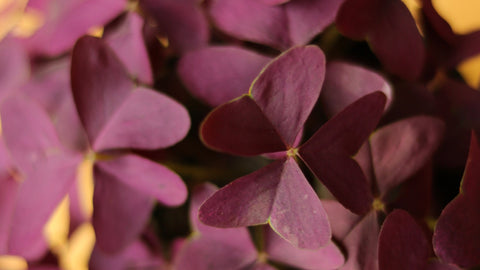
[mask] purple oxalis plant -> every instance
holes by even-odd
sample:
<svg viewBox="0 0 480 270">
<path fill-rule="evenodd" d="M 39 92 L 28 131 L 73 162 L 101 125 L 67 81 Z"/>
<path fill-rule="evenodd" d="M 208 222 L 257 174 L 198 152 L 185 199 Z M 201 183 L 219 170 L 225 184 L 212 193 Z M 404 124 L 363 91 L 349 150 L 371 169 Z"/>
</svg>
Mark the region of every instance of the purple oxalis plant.
<svg viewBox="0 0 480 270">
<path fill-rule="evenodd" d="M 370 209 L 373 198 L 365 184 L 366 179 L 358 164 L 351 158 L 358 150 L 376 125 L 384 109 L 386 97 L 380 93 L 370 94 L 352 104 L 320 128 L 309 141 L 297 148 L 292 147 L 296 138 L 320 94 L 325 70 L 323 53 L 316 46 L 294 47 L 271 62 L 254 81 L 247 95 L 242 96 L 217 108 L 208 115 L 201 128 L 201 136 L 206 145 L 215 149 L 229 153 L 248 156 L 285 150 L 284 157 L 249 175 L 240 178 L 220 190 L 204 203 L 200 209 L 200 220 L 206 224 L 221 227 L 238 227 L 268 223 L 280 235 L 296 246 L 314 249 L 325 245 L 330 238 L 330 227 L 324 210 L 318 197 L 308 183 L 294 157 L 300 157 L 314 173 L 341 202 L 354 212 L 363 213 Z"/>
</svg>

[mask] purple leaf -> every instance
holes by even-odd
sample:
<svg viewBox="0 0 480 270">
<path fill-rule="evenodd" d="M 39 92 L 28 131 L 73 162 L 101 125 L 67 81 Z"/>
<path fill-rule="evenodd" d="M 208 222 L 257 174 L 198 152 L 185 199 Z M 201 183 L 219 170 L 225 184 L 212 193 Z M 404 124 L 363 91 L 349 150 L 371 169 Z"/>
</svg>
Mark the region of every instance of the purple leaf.
<svg viewBox="0 0 480 270">
<path fill-rule="evenodd" d="M 178 72 L 183 82 L 192 93 L 194 95 L 212 106 L 217 106 L 241 95 L 247 93 L 248 89 L 252 82 L 271 58 L 240 47 L 230 46 L 209 47 L 186 53 L 181 59 L 178 65 Z"/>
<path fill-rule="evenodd" d="M 104 171 L 95 165 L 94 172 L 95 186 L 93 199 L 94 209 L 92 220 L 96 236 L 96 243 L 101 250 L 107 254 L 114 254 L 120 252 L 129 246 L 143 230 L 147 222 L 154 205 L 153 198 L 145 193 L 138 191 L 125 184 L 114 175 Z"/>
<path fill-rule="evenodd" d="M 380 193 L 384 195 L 390 190 L 409 178 L 415 173 L 431 158 L 433 153 L 437 148 L 440 142 L 445 127 L 442 121 L 433 117 L 423 116 L 418 116 L 405 119 L 386 126 L 376 131 L 370 138 L 371 149 L 375 174 Z"/>
<path fill-rule="evenodd" d="M 190 119 L 187 110 L 179 103 L 165 95 L 146 88 L 137 88 L 126 98 L 109 120 L 98 135 L 93 143 L 92 148 L 97 151 L 106 149 L 119 148 L 152 149 L 164 148 L 172 145 L 183 139 L 186 135 L 190 127 Z"/>
<path fill-rule="evenodd" d="M 378 74 L 372 71 L 362 67 L 344 62 L 334 61 L 327 64 L 325 79 L 322 92 L 320 96 L 324 110 L 330 117 L 338 113 L 354 101 L 367 94 L 377 91 L 381 91 L 387 96 L 387 102 L 386 109 L 388 108 L 392 100 L 392 91 L 391 87 L 385 79 Z"/>
<path fill-rule="evenodd" d="M 204 270 L 244 269 L 255 262 L 256 256 L 256 251 L 247 246 L 247 250 L 243 244 L 232 241 L 228 241 L 228 237 L 225 242 L 215 238 L 201 237 L 191 239 L 189 243 L 180 250 L 175 262 L 175 269 L 182 270 L 189 270 L 193 269 Z M 253 247 L 251 241 L 249 245 Z"/>
<path fill-rule="evenodd" d="M 213 20 L 215 25 L 223 31 L 242 40 L 247 40 L 283 49 L 286 49 L 293 45 L 289 38 L 288 27 L 288 23 L 283 6 L 274 6 L 265 4 L 258 0 L 217 0 L 212 2 L 209 8 L 209 13 Z"/>
<path fill-rule="evenodd" d="M 96 162 L 96 167 L 104 173 L 120 181 L 131 188 L 146 195 L 154 198 L 165 205 L 172 206 L 177 206 L 181 204 L 186 200 L 187 194 L 187 190 L 185 185 L 179 176 L 167 168 L 157 163 L 140 157 L 135 155 L 128 154 L 109 160 Z"/>
<path fill-rule="evenodd" d="M 173 48 L 182 53 L 192 50 L 201 48 L 207 45 L 209 37 L 209 33 L 208 22 L 199 4 L 191 1 L 163 0 L 141 0 L 140 4 L 143 10 L 154 18 L 158 24 L 160 29 L 164 32 Z"/>
<path fill-rule="evenodd" d="M 330 241 L 324 246 L 319 249 L 313 250 L 299 248 L 294 246 L 280 237 L 272 230 L 267 228 L 265 232 L 265 250 L 270 260 L 283 263 L 303 269 L 309 269 L 324 270 L 337 269 L 344 264 L 344 257 L 342 253 L 334 243 Z"/>
<path fill-rule="evenodd" d="M 422 270 L 426 268 L 427 262 L 429 255 L 429 246 L 425 235 L 422 229 L 410 215 L 405 210 L 395 210 L 387 216 L 382 227 L 379 238 L 378 251 L 380 270 L 402 270 L 406 269 L 417 270 Z"/>
<path fill-rule="evenodd" d="M 137 240 L 131 244 L 124 250 L 120 253 L 111 255 L 109 254 L 104 254 L 100 248 L 95 247 L 92 252 L 89 263 L 89 269 L 95 270 L 114 269 L 146 269 L 144 268 L 153 269 L 166 269 L 166 264 L 160 256 L 152 251 L 147 244 L 139 240 Z"/>
<path fill-rule="evenodd" d="M 477 206 L 480 205 L 480 182 L 478 181 L 480 177 L 480 149 L 478 141 L 478 135 L 472 131 L 469 156 L 467 162 L 461 186 L 461 193 L 451 202 L 445 207 L 440 216 L 435 229 L 433 240 L 435 253 L 444 261 L 448 263 L 453 263 L 459 266 L 467 268 L 480 265 L 480 242 L 476 241 L 480 238 L 480 213 Z"/>
<path fill-rule="evenodd" d="M 331 237 L 330 229 L 325 212 L 318 197 L 310 186 L 296 163 L 292 158 L 285 160 L 279 160 L 253 173 L 238 179 L 218 191 L 205 202 L 200 209 L 199 217 L 201 221 L 208 225 L 219 227 L 237 227 L 269 223 L 276 232 L 288 241 L 298 247 L 314 249 L 325 245 Z"/>
<path fill-rule="evenodd" d="M 325 71 L 325 57 L 322 51 L 316 46 L 308 46 L 294 48 L 279 56 L 266 67 L 255 80 L 251 87 L 250 92 L 253 98 L 289 147 L 294 144 L 295 139 L 301 130 L 305 122 L 317 100 L 320 93 Z"/>
<path fill-rule="evenodd" d="M 341 33 L 351 38 L 360 39 L 367 38 L 373 50 L 387 70 L 408 80 L 413 80 L 419 77 L 424 65 L 425 57 L 425 50 L 422 38 L 417 29 L 414 19 L 405 5 L 401 0 L 386 1 L 380 0 L 348 0 L 341 6 L 336 19 L 337 26 Z"/>
<path fill-rule="evenodd" d="M 459 270 L 461 269 L 456 266 L 452 265 L 441 262 L 438 260 L 429 261 L 426 270 Z"/>
<path fill-rule="evenodd" d="M 50 1 L 35 1 L 29 2 L 29 6 L 42 14 L 45 21 L 42 27 L 30 37 L 26 40 L 26 44 L 30 51 L 35 54 L 45 54 L 51 56 L 57 55 L 70 49 L 78 38 L 86 33 L 90 28 L 103 25 L 122 12 L 126 5 L 126 2 L 122 0 L 72 0 L 68 1 L 60 0 L 52 0 Z"/>
<path fill-rule="evenodd" d="M 139 87 L 135 89 L 125 72 L 122 65 L 111 50 L 101 40 L 90 37 L 84 37 L 77 42 L 73 53 L 72 66 L 72 89 L 79 114 L 94 150 L 102 150 L 110 148 L 124 148 L 155 149 L 169 146 L 181 140 L 187 133 L 190 123 L 187 111 L 180 104 L 168 97 L 149 89 Z"/>
<path fill-rule="evenodd" d="M 66 59 L 62 59 L 42 66 L 36 69 L 31 78 L 27 83 L 23 85 L 21 91 L 41 105 L 47 112 L 51 119 L 55 119 L 54 123 L 59 138 L 63 145 L 72 150 L 77 151 L 84 151 L 87 147 L 87 138 L 74 104 L 70 83 L 70 61 Z"/>
<path fill-rule="evenodd" d="M 293 0 L 283 5 L 286 13 L 290 38 L 292 43 L 296 45 L 301 45 L 306 44 L 313 38 L 320 33 L 335 20 L 335 18 L 340 7 L 344 0 L 330 0 L 326 1 L 322 0 Z"/>
<path fill-rule="evenodd" d="M 0 63 L 3 63 L 0 66 L 0 101 L 12 91 L 16 90 L 24 81 L 26 81 L 29 75 L 30 69 L 28 61 L 28 58 L 24 49 L 18 41 L 12 38 L 6 38 L 0 41 Z"/>
<path fill-rule="evenodd" d="M 92 37 L 86 36 L 79 39 L 74 48 L 72 57 L 71 80 L 74 99 L 81 120 L 86 130 L 90 142 L 94 142 L 111 117 L 131 93 L 133 87 L 133 83 L 129 78 L 121 62 L 102 40 Z"/>
<path fill-rule="evenodd" d="M 62 148 L 54 127 L 49 117 L 44 110 L 33 101 L 21 95 L 15 95 L 8 98 L 3 102 L 0 108 L 0 113 L 2 117 L 2 131 L 5 141 L 7 147 L 14 163 L 22 172 L 27 174 L 34 165 L 38 162 L 47 159 L 48 157 L 62 152 Z"/>
<path fill-rule="evenodd" d="M 129 74 L 140 81 L 151 85 L 153 83 L 152 72 L 148 55 L 142 32 L 143 26 L 143 19 L 138 14 L 128 11 L 116 25 L 108 25 L 105 29 L 103 37 L 124 64 L 125 64 Z"/>
<path fill-rule="evenodd" d="M 11 225 L 11 221 L 13 216 L 13 212 L 15 208 L 15 203 L 19 185 L 21 183 L 8 175 L 4 175 L 8 173 L 2 170 L 2 176 L 0 179 L 0 254 L 8 254 L 8 248 L 9 234 Z"/>
<path fill-rule="evenodd" d="M 378 269 L 378 258 L 377 241 L 379 230 L 377 219 L 377 215 L 375 211 L 370 211 L 353 229 L 345 238 L 343 242 L 347 250 L 347 261 L 341 270 L 365 270 L 363 269 L 376 270 Z"/>
<path fill-rule="evenodd" d="M 362 219 L 362 217 L 353 213 L 347 209 L 338 202 L 333 200 L 322 200 L 322 204 L 328 216 L 331 226 L 332 234 L 335 238 L 339 240 L 343 240 L 348 234 Z"/>
<path fill-rule="evenodd" d="M 240 155 L 254 155 L 285 150 L 287 149 L 280 136 L 255 102 L 250 96 L 246 95 L 218 107 L 207 116 L 201 126 L 200 131 L 201 138 L 208 147 L 225 152 Z"/>
<path fill-rule="evenodd" d="M 246 228 L 217 228 L 208 226 L 202 223 L 198 219 L 198 212 L 202 203 L 218 190 L 216 187 L 210 184 L 204 184 L 194 189 L 191 202 L 189 214 L 192 228 L 198 235 L 194 233 L 186 242 L 180 250 L 175 258 L 174 264 L 178 270 L 184 269 L 186 270 L 195 269 L 240 269 L 255 262 L 258 255 L 254 245 Z"/>
<path fill-rule="evenodd" d="M 265 1 L 253 0 L 215 0 L 210 6 L 209 11 L 214 21 L 215 25 L 223 31 L 239 39 L 251 41 L 267 45 L 284 50 L 296 45 L 304 45 L 333 22 L 342 0 L 327 1 L 307 0 L 300 0 L 290 1 L 282 5 L 271 5 L 280 3 L 278 1 L 265 3 Z"/>
<path fill-rule="evenodd" d="M 450 26 L 438 13 L 434 8 L 431 0 L 422 0 L 422 10 L 425 20 L 424 20 L 426 32 L 425 36 L 432 41 L 426 43 L 429 45 L 428 52 L 435 56 L 428 60 L 432 60 L 434 66 L 443 66 L 449 68 L 455 67 L 463 61 L 479 53 L 480 53 L 480 30 L 463 35 L 459 35 L 453 32 L 452 28 Z"/>
<path fill-rule="evenodd" d="M 386 98 L 384 94 L 380 92 L 376 92 L 365 96 L 355 102 L 331 119 L 318 130 L 305 144 L 300 147 L 299 152 L 300 157 L 336 198 L 347 208 L 355 213 L 359 214 L 366 213 L 371 207 L 373 196 L 364 174 L 358 164 L 352 157 L 358 150 L 376 126 L 381 116 L 384 109 Z"/>
<path fill-rule="evenodd" d="M 80 155 L 58 155 L 36 163 L 19 187 L 16 199 L 9 236 L 9 243 L 8 248 L 10 253 L 28 258 L 38 258 L 45 250 L 45 245 L 43 235 L 43 230 L 44 226 L 57 206 L 68 193 L 76 179 L 77 167 L 81 160 Z"/>
</svg>

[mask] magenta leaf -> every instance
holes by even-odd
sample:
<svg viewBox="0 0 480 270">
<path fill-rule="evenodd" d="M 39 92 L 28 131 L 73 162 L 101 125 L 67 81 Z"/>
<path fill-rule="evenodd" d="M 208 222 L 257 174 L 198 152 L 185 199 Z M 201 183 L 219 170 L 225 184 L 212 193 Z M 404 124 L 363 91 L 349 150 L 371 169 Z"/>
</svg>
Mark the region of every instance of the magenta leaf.
<svg viewBox="0 0 480 270">
<path fill-rule="evenodd" d="M 369 42 L 372 49 L 385 67 L 393 73 L 409 80 L 413 80 L 419 77 L 423 69 L 425 58 L 425 50 L 422 37 L 418 31 L 414 20 L 411 14 L 405 5 L 401 0 L 386 1 L 380 0 L 346 0 L 339 10 L 336 20 L 337 26 L 341 33 L 351 38 L 360 39 L 366 38 Z"/>
<path fill-rule="evenodd" d="M 295 139 L 302 128 L 305 122 L 317 100 L 320 93 L 325 71 L 325 57 L 322 51 L 316 46 L 306 46 L 291 49 L 275 59 L 265 68 L 255 80 L 251 87 L 250 91 L 251 95 L 278 132 L 287 145 L 290 147 L 294 144 Z"/>
<path fill-rule="evenodd" d="M 22 95 L 14 95 L 6 99 L 0 107 L 0 112 L 2 119 L 2 131 L 5 141 L 5 143 L 12 158 L 13 163 L 20 169 L 21 173 L 28 174 L 31 168 L 38 162 L 46 159 L 50 156 L 61 153 L 63 150 L 53 125 L 47 113 L 36 103 L 32 100 Z"/>
<path fill-rule="evenodd" d="M 392 100 L 392 89 L 388 82 L 378 74 L 365 68 L 356 65 L 338 61 L 332 61 L 327 64 L 325 79 L 322 92 L 320 97 L 324 110 L 330 117 L 338 113 L 354 101 L 367 94 L 377 91 L 381 91 L 387 96 L 387 102 L 386 109 L 388 108 Z"/>
<path fill-rule="evenodd" d="M 178 270 L 185 269 L 185 270 L 196 269 L 242 269 L 256 261 L 258 255 L 248 232 L 247 228 L 217 228 L 208 226 L 202 223 L 198 219 L 199 209 L 202 203 L 218 190 L 216 187 L 210 184 L 204 184 L 195 188 L 193 192 L 189 213 L 190 219 L 194 233 L 186 242 L 180 250 L 175 258 L 174 264 Z"/>
<path fill-rule="evenodd" d="M 53 0 L 49 1 L 33 1 L 28 3 L 30 8 L 36 10 L 42 14 L 45 21 L 41 28 L 30 37 L 26 41 L 27 46 L 32 53 L 37 54 L 45 54 L 51 56 L 59 54 L 70 49 L 78 38 L 86 33 L 92 27 L 103 25 L 121 13 L 126 6 L 126 2 L 122 0 L 72 0 L 68 1 L 60 0 Z"/>
<path fill-rule="evenodd" d="M 90 142 L 94 142 L 108 121 L 129 95 L 130 95 L 133 88 L 133 83 L 129 78 L 125 69 L 120 61 L 104 42 L 94 37 L 86 36 L 79 39 L 74 48 L 72 57 L 71 80 L 74 99 L 81 120 L 86 130 Z"/>
<path fill-rule="evenodd" d="M 422 229 L 410 215 L 405 210 L 395 210 L 388 215 L 384 222 L 379 236 L 378 251 L 380 270 L 402 270 L 407 269 L 418 270 L 422 270 L 426 268 L 427 262 L 429 255 L 429 247 L 427 239 Z"/>
<path fill-rule="evenodd" d="M 110 160 L 96 162 L 96 167 L 103 172 L 115 178 L 135 190 L 141 192 L 147 196 L 153 197 L 163 204 L 170 206 L 177 206 L 181 204 L 186 200 L 187 194 L 187 190 L 185 185 L 179 176 L 167 168 L 159 164 L 136 155 L 127 154 Z"/>
<path fill-rule="evenodd" d="M 342 1 L 340 0 L 330 1 L 300 0 L 290 1 L 282 5 L 273 5 L 264 1 L 254 0 L 216 0 L 210 6 L 209 11 L 214 21 L 215 25 L 223 31 L 239 39 L 251 41 L 267 45 L 284 50 L 296 45 L 304 45 L 325 28 L 332 23 Z M 278 4 L 278 1 L 272 4 Z"/>
<path fill-rule="evenodd" d="M 121 21 L 114 25 L 107 25 L 103 36 L 107 43 L 126 66 L 129 74 L 140 81 L 151 85 L 153 81 L 151 66 L 142 32 L 143 26 L 143 19 L 138 14 L 131 12 L 127 12 L 121 19 Z"/>
<path fill-rule="evenodd" d="M 478 135 L 472 131 L 471 139 L 470 150 L 462 181 L 460 194 L 444 208 L 440 216 L 435 229 L 433 240 L 434 248 L 435 252 L 443 261 L 467 268 L 480 265 L 480 243 L 476 240 L 480 238 L 480 213 L 477 206 L 480 205 L 480 183 L 478 180 L 480 176 L 480 149 L 478 141 Z"/>
<path fill-rule="evenodd" d="M 204 203 L 200 209 L 199 217 L 201 221 L 208 225 L 219 227 L 237 227 L 269 223 L 276 232 L 292 244 L 301 248 L 315 249 L 325 245 L 331 237 L 330 227 L 324 210 L 318 197 L 310 186 L 296 163 L 292 158 L 285 160 L 279 160 L 251 174 L 240 178 L 218 191 Z"/>
<path fill-rule="evenodd" d="M 207 116 L 202 124 L 200 134 L 203 141 L 208 147 L 225 152 L 240 155 L 254 155 L 285 150 L 287 149 L 280 136 L 255 102 L 250 96 L 246 95 L 220 106 L 215 109 Z"/>
<path fill-rule="evenodd" d="M 0 41 L 0 61 L 3 65 L 0 65 L 0 100 L 2 100 L 6 95 L 12 91 L 16 90 L 23 82 L 27 80 L 30 70 L 26 53 L 23 48 L 18 41 L 12 38 L 6 38 Z"/>
<path fill-rule="evenodd" d="M 148 245 L 140 240 L 137 240 L 131 244 L 121 252 L 117 254 L 104 254 L 101 249 L 97 247 L 94 248 L 91 255 L 89 263 L 89 269 L 93 270 L 116 269 L 132 269 L 130 268 L 139 269 L 145 268 L 160 269 L 166 269 L 166 264 L 161 257 L 150 249 Z"/>
<path fill-rule="evenodd" d="M 97 151 L 106 149 L 119 148 L 154 149 L 168 147 L 178 142 L 185 137 L 190 127 L 190 119 L 187 111 L 183 106 L 167 96 L 146 88 L 136 88 L 131 93 L 123 102 L 106 124 L 98 135 L 93 143 L 92 148 Z"/>
<path fill-rule="evenodd" d="M 217 106 L 246 93 L 252 82 L 271 58 L 240 47 L 232 46 L 209 47 L 186 53 L 179 62 L 178 67 L 178 72 L 183 82 L 190 91 L 194 95 L 212 106 Z"/>
<path fill-rule="evenodd" d="M 79 114 L 94 150 L 102 150 L 114 148 L 124 148 L 155 149 L 169 146 L 181 140 L 186 134 L 190 125 L 188 113 L 179 103 L 164 95 L 142 87 L 134 88 L 133 84 L 128 77 L 122 65 L 111 50 L 101 40 L 90 37 L 84 37 L 77 42 L 73 53 L 72 66 L 72 89 Z"/>
<path fill-rule="evenodd" d="M 143 11 L 151 15 L 157 22 L 161 31 L 165 33 L 171 46 L 176 50 L 181 53 L 192 50 L 201 48 L 207 45 L 209 37 L 209 33 L 208 22 L 199 4 L 192 1 L 162 0 L 141 0 L 140 5 Z"/>
<path fill-rule="evenodd" d="M 28 258 L 38 258 L 45 250 L 45 246 L 42 229 L 55 209 L 71 188 L 76 179 L 77 167 L 81 160 L 80 155 L 58 155 L 36 163 L 19 187 L 16 199 L 15 208 L 13 213 L 9 235 L 9 241 L 8 248 L 10 253 Z"/>
<path fill-rule="evenodd" d="M 366 213 L 371 207 L 373 197 L 365 176 L 357 162 L 352 158 L 376 126 L 381 116 L 385 106 L 386 98 L 384 94 L 380 92 L 376 92 L 365 96 L 350 105 L 323 125 L 305 144 L 300 147 L 299 152 L 300 157 L 336 198 L 347 208 L 355 213 L 360 214 Z"/>
<path fill-rule="evenodd" d="M 343 240 L 356 225 L 362 220 L 362 216 L 357 215 L 348 210 L 337 201 L 331 200 L 322 200 L 322 204 L 328 216 L 330 223 L 332 231 L 332 235 L 338 240 Z"/>
<path fill-rule="evenodd" d="M 2 176 L 0 179 L 0 254 L 7 254 L 8 248 L 9 235 L 13 213 L 15 207 L 15 203 L 19 185 L 20 185 L 20 182 L 9 176 L 7 171 L 2 170 Z"/>
<path fill-rule="evenodd" d="M 339 269 L 346 270 L 359 270 L 361 269 L 378 270 L 378 258 L 377 241 L 379 232 L 379 228 L 377 219 L 377 215 L 375 211 L 370 211 L 350 232 L 345 238 L 343 242 L 347 250 L 347 260 L 344 266 Z"/>
<path fill-rule="evenodd" d="M 417 116 L 402 120 L 386 126 L 378 130 L 371 136 L 370 141 L 373 164 L 375 175 L 380 193 L 385 194 L 394 187 L 398 186 L 402 182 L 409 178 L 421 168 L 432 157 L 433 153 L 437 148 L 442 138 L 443 131 L 445 128 L 443 122 L 436 118 L 425 116 Z"/>
<path fill-rule="evenodd" d="M 95 186 L 93 200 L 94 208 L 92 220 L 96 236 L 96 243 L 101 250 L 107 254 L 112 254 L 120 252 L 129 246 L 143 230 L 147 222 L 154 205 L 154 201 L 152 197 L 136 190 L 108 172 L 103 171 L 101 167 L 95 166 L 94 171 Z"/>
<path fill-rule="evenodd" d="M 324 270 L 337 269 L 344 264 L 344 256 L 337 246 L 331 241 L 319 249 L 312 250 L 310 249 L 302 249 L 295 246 L 286 241 L 269 228 L 266 228 L 265 233 L 265 250 L 270 260 L 287 264 L 288 265 L 297 267 L 301 269 L 311 269 Z"/>
</svg>

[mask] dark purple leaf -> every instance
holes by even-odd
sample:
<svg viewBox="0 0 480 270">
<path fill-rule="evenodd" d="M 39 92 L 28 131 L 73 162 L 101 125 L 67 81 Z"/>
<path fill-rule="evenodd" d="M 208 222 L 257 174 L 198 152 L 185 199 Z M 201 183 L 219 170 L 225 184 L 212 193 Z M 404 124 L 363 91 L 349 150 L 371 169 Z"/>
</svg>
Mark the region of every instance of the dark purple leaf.
<svg viewBox="0 0 480 270">
<path fill-rule="evenodd" d="M 271 58 L 240 47 L 230 46 L 209 47 L 186 53 L 181 59 L 178 65 L 178 72 L 183 82 L 192 93 L 194 95 L 212 106 L 217 106 L 248 92 L 248 90 L 252 82 Z"/>
<path fill-rule="evenodd" d="M 358 164 L 352 157 L 359 149 L 376 126 L 381 116 L 385 106 L 386 98 L 384 94 L 380 92 L 376 92 L 365 96 L 355 102 L 331 119 L 318 130 L 305 144 L 300 147 L 299 152 L 301 158 L 336 198 L 347 208 L 357 214 L 366 213 L 371 207 L 373 196 L 364 174 Z"/>
<path fill-rule="evenodd" d="M 156 21 L 161 31 L 165 33 L 169 42 L 173 48 L 182 53 L 187 51 L 201 48 L 207 45 L 209 37 L 209 30 L 207 20 L 199 4 L 191 1 L 163 0 L 141 0 L 140 5 L 144 11 L 152 16 Z"/>
<path fill-rule="evenodd" d="M 301 130 L 305 122 L 317 100 L 320 93 L 325 71 L 325 57 L 320 49 L 315 46 L 307 46 L 294 48 L 279 56 L 266 67 L 255 80 L 250 89 L 251 95 L 278 132 L 287 145 L 290 147 L 294 144 L 295 139 Z"/>
<path fill-rule="evenodd" d="M 405 210 L 395 210 L 389 214 L 385 220 L 380 233 L 378 247 L 379 265 L 381 270 L 402 270 L 406 269 L 417 270 L 422 270 L 426 268 L 427 262 L 429 255 L 429 247 L 427 239 L 422 229 L 410 215 Z"/>
<path fill-rule="evenodd" d="M 478 181 L 480 177 L 480 148 L 478 142 L 478 135 L 472 132 L 469 156 L 467 162 L 461 186 L 460 194 L 444 208 L 437 223 L 434 234 L 433 241 L 435 252 L 443 261 L 467 268 L 480 265 L 480 242 L 476 240 L 480 238 L 480 213 L 477 206 L 480 205 L 480 182 Z"/>
<path fill-rule="evenodd" d="M 378 0 L 348 0 L 341 6 L 336 19 L 337 26 L 341 33 L 351 38 L 360 39 L 366 38 L 369 42 L 372 49 L 387 70 L 408 80 L 413 80 L 419 77 L 423 69 L 425 58 L 425 50 L 422 38 L 417 29 L 414 19 L 405 5 L 401 0 L 392 0 L 388 1 Z"/>
<path fill-rule="evenodd" d="M 220 151 L 240 155 L 260 155 L 258 154 L 287 150 L 286 146 L 275 129 L 252 98 L 247 95 L 218 107 L 209 114 L 205 119 L 200 129 L 201 138 L 207 146 Z"/>
<path fill-rule="evenodd" d="M 208 199 L 201 207 L 199 217 L 201 221 L 208 225 L 219 227 L 238 227 L 268 223 L 276 232 L 288 241 L 298 247 L 314 249 L 325 245 L 331 237 L 330 227 L 324 210 L 318 197 L 309 185 L 294 159 L 289 158 L 285 160 L 279 160 L 251 174 L 240 178 L 221 189 Z"/>
</svg>

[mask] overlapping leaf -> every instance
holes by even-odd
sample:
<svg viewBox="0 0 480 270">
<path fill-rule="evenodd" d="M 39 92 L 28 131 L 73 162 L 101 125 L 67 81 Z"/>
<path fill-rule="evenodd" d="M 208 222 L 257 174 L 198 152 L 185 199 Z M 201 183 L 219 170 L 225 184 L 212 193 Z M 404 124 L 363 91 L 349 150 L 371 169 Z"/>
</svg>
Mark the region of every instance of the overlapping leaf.
<svg viewBox="0 0 480 270">
<path fill-rule="evenodd" d="M 365 68 L 345 62 L 333 61 L 327 64 L 325 80 L 320 98 L 325 112 L 330 117 L 338 113 L 350 104 L 359 98 L 367 94 L 377 91 L 381 91 L 387 96 L 387 102 L 386 109 L 388 109 L 392 99 L 392 89 L 388 82 L 378 74 Z"/>
<path fill-rule="evenodd" d="M 217 106 L 222 104 L 245 93 L 254 79 L 271 58 L 240 47 L 232 46 L 212 46 L 189 52 L 184 55 L 179 62 L 178 67 L 178 72 L 180 77 L 185 85 L 194 95 L 212 106 Z"/>
<path fill-rule="evenodd" d="M 342 34 L 355 39 L 362 39 L 366 38 L 369 42 L 372 49 L 385 67 L 389 71 L 406 79 L 411 80 L 418 78 L 423 70 L 426 54 L 421 35 L 418 31 L 414 20 L 404 3 L 400 0 L 389 1 L 375 0 L 346 0 L 339 10 L 336 20 L 337 26 Z"/>
<path fill-rule="evenodd" d="M 150 0 L 141 0 L 140 5 L 144 11 L 152 16 L 158 24 L 160 29 L 167 37 L 169 42 L 173 48 L 182 53 L 192 50 L 201 48 L 206 46 L 209 38 L 209 32 L 208 23 L 205 15 L 204 15 L 199 3 L 195 1 L 187 1 L 165 0 L 156 1 Z"/>
<path fill-rule="evenodd" d="M 121 13 L 126 6 L 126 2 L 122 0 L 87 0 L 89 1 L 75 0 L 66 1 L 60 0 L 48 0 L 46 1 L 29 1 L 28 7 L 38 12 L 44 20 L 43 24 L 32 36 L 25 40 L 26 45 L 29 51 L 35 54 L 43 54 L 51 56 L 60 54 L 70 49 L 78 38 L 87 33 L 87 31 L 94 27 L 103 25 Z"/>
<path fill-rule="evenodd" d="M 472 267 L 480 265 L 480 243 L 475 240 L 480 238 L 480 215 L 478 209 L 480 202 L 480 182 L 478 181 L 480 176 L 480 149 L 478 141 L 478 135 L 472 131 L 470 150 L 462 181 L 460 193 L 456 198 L 445 207 L 441 214 L 435 229 L 433 241 L 436 254 L 444 261 L 455 264 L 462 267 Z"/>
<path fill-rule="evenodd" d="M 170 146 L 183 138 L 189 129 L 190 123 L 187 111 L 181 105 L 164 95 L 145 88 L 135 88 L 129 78 L 121 63 L 110 49 L 102 42 L 92 37 L 84 37 L 77 42 L 72 59 L 72 88 L 77 109 L 90 141 L 93 150 L 102 150 L 114 148 L 130 148 L 153 149 Z"/>
<path fill-rule="evenodd" d="M 216 0 L 209 6 L 209 11 L 214 21 L 215 25 L 223 31 L 239 39 L 251 41 L 267 45 L 284 50 L 296 45 L 302 45 L 306 43 L 326 27 L 333 22 L 342 0 L 326 1 L 304 0 L 297 0 L 288 2 L 282 5 L 271 5 L 258 0 Z"/>
<path fill-rule="evenodd" d="M 129 73 L 140 81 L 151 85 L 153 83 L 153 79 L 151 67 L 142 31 L 143 27 L 143 21 L 141 17 L 135 13 L 129 12 L 124 15 L 121 19 L 121 21 L 114 25 L 108 25 L 105 30 L 103 37 L 116 54 L 125 65 Z M 135 56 L 131 55 L 135 52 Z"/>
</svg>

